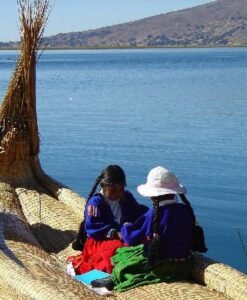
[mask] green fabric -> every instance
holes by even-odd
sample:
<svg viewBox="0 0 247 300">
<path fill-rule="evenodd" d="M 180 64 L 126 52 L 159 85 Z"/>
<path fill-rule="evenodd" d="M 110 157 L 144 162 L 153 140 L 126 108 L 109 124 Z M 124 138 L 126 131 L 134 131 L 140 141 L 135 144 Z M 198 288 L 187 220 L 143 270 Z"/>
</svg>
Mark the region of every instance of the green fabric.
<svg viewBox="0 0 247 300">
<path fill-rule="evenodd" d="M 162 282 L 167 282 L 183 280 L 187 279 L 190 277 L 192 269 L 192 259 L 181 262 L 177 262 L 166 260 L 163 261 L 159 266 L 152 270 L 146 270 L 147 257 L 144 256 L 143 245 L 137 245 L 139 246 L 127 247 L 123 247 L 118 249 L 116 255 L 112 257 L 112 261 L 114 265 L 112 275 L 112 279 L 115 285 L 114 290 L 119 291 L 125 291 L 138 286 L 145 285 Z"/>
</svg>

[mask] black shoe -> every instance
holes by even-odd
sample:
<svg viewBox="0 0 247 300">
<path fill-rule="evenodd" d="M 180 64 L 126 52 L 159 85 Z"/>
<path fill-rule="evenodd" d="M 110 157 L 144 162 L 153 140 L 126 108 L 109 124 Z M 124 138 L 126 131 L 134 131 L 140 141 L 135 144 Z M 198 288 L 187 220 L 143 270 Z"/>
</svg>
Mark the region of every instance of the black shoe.
<svg viewBox="0 0 247 300">
<path fill-rule="evenodd" d="M 72 246 L 73 250 L 80 251 L 84 250 L 83 249 L 83 244 L 82 240 L 75 240 L 72 242 Z"/>
<path fill-rule="evenodd" d="M 109 291 L 113 290 L 114 286 L 114 284 L 111 278 L 111 276 L 110 276 L 100 279 L 93 280 L 91 283 L 92 287 L 104 287 L 108 289 Z"/>
</svg>

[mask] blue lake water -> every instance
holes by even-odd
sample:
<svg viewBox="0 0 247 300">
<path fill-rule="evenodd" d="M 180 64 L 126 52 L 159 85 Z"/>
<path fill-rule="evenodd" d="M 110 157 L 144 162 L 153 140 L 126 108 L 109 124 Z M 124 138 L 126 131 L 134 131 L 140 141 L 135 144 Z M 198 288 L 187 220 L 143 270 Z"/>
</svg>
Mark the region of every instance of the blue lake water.
<svg viewBox="0 0 247 300">
<path fill-rule="evenodd" d="M 204 228 L 209 249 L 207 255 L 237 268 L 247 273 L 247 257 L 238 235 L 238 230 L 247 249 L 247 141 L 247 48 L 234 49 L 176 49 L 47 51 L 40 58 L 37 70 L 37 95 L 39 126 L 41 145 L 40 157 L 44 170 L 56 179 L 71 187 L 82 195 L 86 197 L 102 168 L 111 163 L 122 165 L 127 175 L 128 187 L 140 202 L 150 205 L 149 200 L 137 195 L 136 186 L 145 182 L 148 171 L 154 166 L 162 165 L 175 172 L 188 191 L 188 197 L 194 208 L 199 222 Z M 4 95 L 17 55 L 16 51 L 0 51 L 0 100 Z"/>
</svg>

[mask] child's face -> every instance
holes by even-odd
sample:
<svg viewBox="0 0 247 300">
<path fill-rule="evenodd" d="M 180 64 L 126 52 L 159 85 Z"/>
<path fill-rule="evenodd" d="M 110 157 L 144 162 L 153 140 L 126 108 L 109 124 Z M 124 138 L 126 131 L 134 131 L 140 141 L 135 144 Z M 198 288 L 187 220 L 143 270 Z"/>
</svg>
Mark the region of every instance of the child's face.
<svg viewBox="0 0 247 300">
<path fill-rule="evenodd" d="M 122 197 L 124 190 L 124 185 L 122 184 L 117 184 L 113 185 L 104 185 L 103 190 L 104 196 L 110 200 L 112 200 L 112 201 L 120 199 Z"/>
</svg>

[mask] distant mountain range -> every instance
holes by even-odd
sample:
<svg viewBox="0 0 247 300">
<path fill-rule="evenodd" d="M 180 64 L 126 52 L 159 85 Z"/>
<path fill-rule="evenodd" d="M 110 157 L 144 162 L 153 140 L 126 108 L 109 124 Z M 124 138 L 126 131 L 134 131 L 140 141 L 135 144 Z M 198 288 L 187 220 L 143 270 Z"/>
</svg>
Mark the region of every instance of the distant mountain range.
<svg viewBox="0 0 247 300">
<path fill-rule="evenodd" d="M 117 25 L 105 27 L 98 29 L 79 32 L 61 33 L 56 35 L 43 38 L 43 43 L 52 48 L 91 48 L 98 47 L 102 48 L 121 47 L 177 47 L 210 46 L 247 46 L 247 0 L 217 0 L 217 1 L 191 8 L 159 15 L 135 21 Z M 0 47 L 7 46 L 14 46 L 16 43 L 9 44 L 7 43 L 0 43 Z"/>
</svg>

